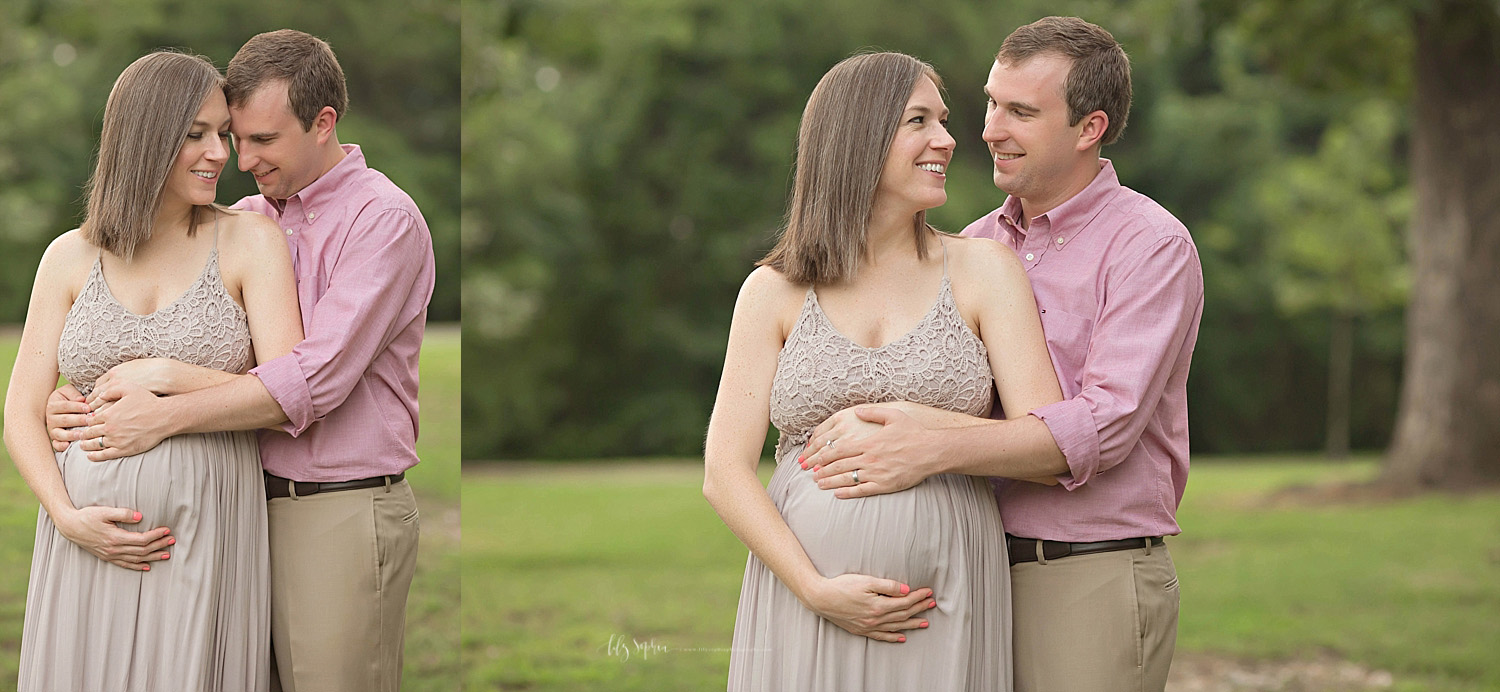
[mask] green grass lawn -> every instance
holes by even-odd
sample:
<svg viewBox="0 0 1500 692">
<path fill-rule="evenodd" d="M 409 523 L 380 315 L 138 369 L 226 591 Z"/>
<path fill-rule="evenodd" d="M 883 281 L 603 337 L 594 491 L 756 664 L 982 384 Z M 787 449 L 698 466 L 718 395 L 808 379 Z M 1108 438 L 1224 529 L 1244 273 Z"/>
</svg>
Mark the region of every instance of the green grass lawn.
<svg viewBox="0 0 1500 692">
<path fill-rule="evenodd" d="M 408 603 L 403 691 L 448 692 L 459 688 L 459 523 L 460 343 L 458 326 L 436 325 L 429 328 L 421 359 L 421 432 L 418 450 L 422 463 L 408 474 L 423 518 L 419 563 Z M 27 581 L 36 522 L 37 502 L 0 448 L 0 691 L 15 689 Z M 0 392 L 8 381 L 17 346 L 18 329 L 0 331 Z"/>
<path fill-rule="evenodd" d="M 1282 492 L 1289 487 L 1368 480 L 1375 471 L 1373 460 L 1334 465 L 1307 458 L 1267 459 L 1198 459 L 1179 518 L 1185 534 L 1169 542 L 1183 583 L 1179 650 L 1251 659 L 1300 660 L 1335 657 L 1394 673 L 1396 690 L 1500 690 L 1500 493 L 1374 501 L 1330 501 L 1315 495 Z M 729 645 L 746 551 L 700 497 L 701 472 L 695 463 L 654 464 L 554 464 L 539 472 L 532 467 L 468 464 L 464 478 L 463 623 L 464 677 L 468 690 L 722 690 L 727 669 Z M 622 637 L 632 655 L 627 660 L 616 645 Z"/>
</svg>

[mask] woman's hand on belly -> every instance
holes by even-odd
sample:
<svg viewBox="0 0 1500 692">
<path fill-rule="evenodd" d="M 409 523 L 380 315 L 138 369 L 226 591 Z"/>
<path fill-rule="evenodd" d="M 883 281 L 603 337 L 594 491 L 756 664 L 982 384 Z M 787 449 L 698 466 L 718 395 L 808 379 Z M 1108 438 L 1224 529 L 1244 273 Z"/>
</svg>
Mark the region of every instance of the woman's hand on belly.
<svg viewBox="0 0 1500 692">
<path fill-rule="evenodd" d="M 932 591 L 928 588 L 913 589 L 897 581 L 856 574 L 846 574 L 825 579 L 808 594 L 805 604 L 812 611 L 850 633 L 881 641 L 900 643 L 905 641 L 904 631 L 923 628 L 926 621 L 918 615 L 932 607 Z"/>
<path fill-rule="evenodd" d="M 71 542 L 86 550 L 100 559 L 123 568 L 139 571 L 149 571 L 149 562 L 167 559 L 168 553 L 162 552 L 175 542 L 168 527 L 157 527 L 145 532 L 136 532 L 120 528 L 117 523 L 132 524 L 140 521 L 141 513 L 131 509 L 96 506 L 89 506 L 72 510 L 64 516 L 53 516 L 53 522 L 59 532 Z"/>
</svg>

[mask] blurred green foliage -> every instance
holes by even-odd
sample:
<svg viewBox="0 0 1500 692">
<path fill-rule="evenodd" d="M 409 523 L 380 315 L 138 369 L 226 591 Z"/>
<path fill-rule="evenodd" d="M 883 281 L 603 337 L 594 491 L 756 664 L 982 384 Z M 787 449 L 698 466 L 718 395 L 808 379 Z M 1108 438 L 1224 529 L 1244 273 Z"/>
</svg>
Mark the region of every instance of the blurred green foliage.
<svg viewBox="0 0 1500 692">
<path fill-rule="evenodd" d="M 238 0 L 208 3 L 179 0 L 8 0 L 0 5 L 0 220 L 0 322 L 21 322 L 36 266 L 46 243 L 81 220 L 81 189 L 91 170 L 103 108 L 113 81 L 130 62 L 153 49 L 171 47 L 206 55 L 222 70 L 243 42 L 259 32 L 293 27 L 326 39 L 339 57 L 348 84 L 351 108 L 339 127 L 340 141 L 361 144 L 371 166 L 382 171 L 414 198 L 433 232 L 438 280 L 430 311 L 432 321 L 453 321 L 459 318 L 459 5 L 458 0 Z M 224 175 L 218 199 L 227 204 L 256 191 L 251 177 L 236 171 Z"/>
<path fill-rule="evenodd" d="M 1317 448 L 1323 437 L 1330 315 L 1352 309 L 1354 321 L 1352 439 L 1356 449 L 1384 446 L 1392 430 L 1403 344 L 1404 248 L 1400 238 L 1410 201 L 1407 183 L 1409 8 L 1400 1 L 1362 0 L 1358 20 L 1331 24 L 1310 15 L 1301 30 L 1287 34 L 1281 19 L 1322 11 L 1281 0 L 1018 1 L 1013 3 L 753 0 L 724 4 L 713 0 L 505 0 L 464 5 L 464 138 L 462 240 L 464 259 L 465 459 L 696 454 L 712 406 L 737 287 L 774 239 L 788 192 L 798 121 L 806 98 L 824 71 L 858 49 L 905 51 L 931 62 L 944 77 L 957 152 L 949 173 L 949 202 L 927 218 L 953 233 L 1001 203 L 981 141 L 984 81 L 994 53 L 1010 29 L 1048 14 L 1076 14 L 1111 30 L 1134 61 L 1135 102 L 1123 140 L 1106 150 L 1125 184 L 1156 199 L 1186 223 L 1200 246 L 1206 284 L 1205 310 L 1189 385 L 1194 449 L 1205 453 Z"/>
</svg>

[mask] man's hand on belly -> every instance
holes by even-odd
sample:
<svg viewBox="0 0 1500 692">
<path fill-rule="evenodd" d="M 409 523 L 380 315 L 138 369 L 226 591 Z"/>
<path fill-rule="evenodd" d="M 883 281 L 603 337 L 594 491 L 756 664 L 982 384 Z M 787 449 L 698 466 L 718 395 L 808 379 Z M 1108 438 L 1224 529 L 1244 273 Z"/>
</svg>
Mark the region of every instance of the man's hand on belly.
<svg viewBox="0 0 1500 692">
<path fill-rule="evenodd" d="M 924 436 L 931 432 L 910 415 L 894 407 L 882 405 L 871 405 L 846 409 L 819 426 L 810 440 L 809 451 L 815 451 L 802 462 L 814 471 L 814 477 L 821 489 L 834 490 L 837 498 L 846 499 L 898 492 L 915 486 L 934 474 L 929 453 L 932 448 Z M 855 434 L 839 435 L 855 422 L 880 425 L 871 433 L 859 428 Z"/>
<path fill-rule="evenodd" d="M 124 380 L 116 380 L 103 387 L 98 387 L 90 394 L 88 402 L 92 411 L 92 424 L 85 428 L 81 445 L 90 461 L 105 461 L 139 454 L 154 447 L 171 434 L 169 427 L 171 422 L 160 397 L 140 386 Z"/>
</svg>

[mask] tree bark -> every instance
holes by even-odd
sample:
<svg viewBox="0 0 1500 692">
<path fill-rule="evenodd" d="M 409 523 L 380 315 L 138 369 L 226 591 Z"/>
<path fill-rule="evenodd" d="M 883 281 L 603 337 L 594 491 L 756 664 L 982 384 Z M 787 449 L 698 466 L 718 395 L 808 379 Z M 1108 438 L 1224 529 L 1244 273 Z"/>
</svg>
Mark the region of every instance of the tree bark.
<svg viewBox="0 0 1500 692">
<path fill-rule="evenodd" d="M 1395 485 L 1457 488 L 1500 481 L 1500 173 L 1500 49 L 1500 13 L 1486 0 L 1439 0 L 1416 17 L 1414 125 L 1411 172 L 1417 203 L 1409 240 L 1414 280 L 1407 316 L 1407 339 L 1403 385 L 1394 439 L 1384 467 L 1384 480 Z"/>
</svg>

